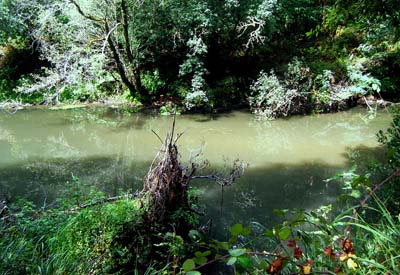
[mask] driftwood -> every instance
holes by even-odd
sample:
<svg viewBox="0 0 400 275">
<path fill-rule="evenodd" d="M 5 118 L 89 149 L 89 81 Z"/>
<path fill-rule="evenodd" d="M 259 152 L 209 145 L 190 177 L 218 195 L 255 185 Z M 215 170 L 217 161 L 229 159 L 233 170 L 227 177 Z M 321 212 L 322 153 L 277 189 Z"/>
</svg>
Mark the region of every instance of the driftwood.
<svg viewBox="0 0 400 275">
<path fill-rule="evenodd" d="M 140 195 L 144 199 L 147 204 L 147 210 L 144 215 L 144 219 L 153 222 L 157 222 L 161 223 L 168 219 L 168 215 L 177 210 L 186 210 L 193 211 L 198 214 L 198 212 L 190 208 L 190 203 L 188 195 L 188 189 L 192 179 L 207 179 L 215 181 L 221 188 L 223 197 L 223 187 L 232 185 L 234 181 L 242 175 L 247 164 L 239 160 L 235 160 L 232 166 L 227 174 L 219 173 L 203 176 L 198 176 L 194 174 L 205 165 L 192 162 L 187 166 L 182 165 L 179 159 L 177 143 L 183 133 L 175 134 L 175 117 L 171 129 L 163 141 L 153 130 L 153 132 L 162 144 L 150 167 L 148 174 L 145 178 L 144 187 Z"/>
<path fill-rule="evenodd" d="M 143 217 L 149 221 L 163 222 L 170 212 L 171 213 L 179 209 L 189 209 L 188 189 L 190 181 L 196 170 L 196 165 L 192 164 L 191 168 L 182 166 L 179 157 L 177 142 L 182 135 L 181 133 L 175 135 L 175 117 L 174 119 L 172 129 L 166 136 L 158 152 L 151 165 L 148 173 L 145 179 L 143 190 L 141 192 L 141 196 L 147 203 L 147 209 Z"/>
</svg>

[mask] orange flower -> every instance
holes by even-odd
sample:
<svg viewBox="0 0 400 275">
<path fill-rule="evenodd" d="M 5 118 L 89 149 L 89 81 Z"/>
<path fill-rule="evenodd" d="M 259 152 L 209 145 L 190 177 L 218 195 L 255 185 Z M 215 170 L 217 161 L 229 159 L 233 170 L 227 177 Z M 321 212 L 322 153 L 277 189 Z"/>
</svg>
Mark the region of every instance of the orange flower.
<svg viewBox="0 0 400 275">
<path fill-rule="evenodd" d="M 283 262 L 283 258 L 282 256 L 278 256 L 278 258 L 274 259 L 271 264 L 267 267 L 266 272 L 269 274 L 280 274 L 281 271 L 283 267 L 282 260 Z"/>
<path fill-rule="evenodd" d="M 329 257 L 331 261 L 332 259 L 332 262 L 335 258 L 335 254 L 333 250 L 332 246 L 329 246 L 325 248 L 324 251 L 324 255 Z"/>
<path fill-rule="evenodd" d="M 342 241 L 342 247 L 345 253 L 354 253 L 354 247 L 353 243 L 350 239 L 346 238 L 343 240 Z"/>
</svg>

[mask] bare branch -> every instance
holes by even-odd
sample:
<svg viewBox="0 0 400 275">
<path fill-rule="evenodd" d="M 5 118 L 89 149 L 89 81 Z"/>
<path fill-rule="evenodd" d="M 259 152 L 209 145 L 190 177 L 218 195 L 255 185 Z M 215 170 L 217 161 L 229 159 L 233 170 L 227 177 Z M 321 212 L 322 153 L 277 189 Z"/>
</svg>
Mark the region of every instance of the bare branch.
<svg viewBox="0 0 400 275">
<path fill-rule="evenodd" d="M 102 50 L 102 54 L 104 54 L 105 49 L 107 42 L 108 41 L 110 36 L 115 29 L 117 29 L 118 26 L 122 24 L 121 23 L 117 23 L 114 27 L 109 30 L 105 37 L 103 44 Z"/>
<path fill-rule="evenodd" d="M 243 22 L 241 22 L 238 26 L 237 30 L 239 33 L 239 37 L 243 36 L 249 29 L 254 29 L 249 33 L 249 38 L 247 42 L 244 46 L 247 48 L 251 47 L 255 44 L 263 44 L 266 38 L 265 36 L 261 35 L 262 29 L 264 28 L 265 24 L 265 20 L 258 18 L 254 16 L 250 16 L 252 17 L 248 17 L 247 21 Z"/>
<path fill-rule="evenodd" d="M 91 15 L 89 15 L 84 12 L 83 11 L 78 3 L 74 0 L 69 0 L 76 8 L 78 12 L 79 13 L 84 17 L 88 19 L 96 22 L 103 23 L 105 22 L 105 20 Z"/>
<path fill-rule="evenodd" d="M 163 141 L 157 133 L 153 130 L 151 130 L 156 137 L 158 138 L 161 143 L 162 145 L 163 143 Z"/>
<path fill-rule="evenodd" d="M 237 178 L 239 178 L 244 174 L 244 170 L 248 167 L 248 164 L 244 162 L 237 159 L 233 163 L 231 170 L 228 175 L 224 175 L 219 173 L 209 175 L 193 176 L 190 178 L 195 179 L 206 179 L 215 181 L 217 184 L 223 187 L 226 186 L 231 186 Z"/>
</svg>

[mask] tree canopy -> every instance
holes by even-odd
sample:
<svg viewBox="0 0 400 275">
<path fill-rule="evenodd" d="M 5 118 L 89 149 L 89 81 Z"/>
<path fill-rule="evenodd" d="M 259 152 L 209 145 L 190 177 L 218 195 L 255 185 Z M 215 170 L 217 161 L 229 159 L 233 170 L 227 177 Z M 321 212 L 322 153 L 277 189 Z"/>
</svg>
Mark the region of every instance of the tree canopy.
<svg viewBox="0 0 400 275">
<path fill-rule="evenodd" d="M 306 92 L 306 101 L 322 105 L 335 99 L 380 92 L 396 98 L 400 81 L 397 73 L 399 69 L 399 5 L 396 0 L 383 2 L 332 0 L 248 0 L 244 1 L 186 0 L 96 0 L 40 0 L 28 1 L 2 0 L 0 7 L 1 19 L 0 36 L 1 54 L 0 71 L 2 98 L 21 98 L 28 101 L 34 98 L 41 103 L 57 103 L 61 101 L 98 101 L 110 96 L 124 96 L 126 100 L 150 104 L 160 100 L 164 103 L 169 101 L 188 109 L 208 109 L 249 103 L 253 109 L 261 104 L 251 105 L 249 98 L 260 96 L 260 90 L 250 89 L 259 77 L 272 70 L 282 82 L 288 74 L 288 68 L 300 59 L 301 65 L 297 71 L 307 71 L 306 77 L 312 84 Z M 23 60 L 16 61 L 14 57 L 22 50 L 28 53 Z M 283 96 L 289 93 L 294 81 L 284 89 Z M 36 66 L 27 66 L 28 70 L 19 70 L 28 63 L 41 64 Z"/>
</svg>

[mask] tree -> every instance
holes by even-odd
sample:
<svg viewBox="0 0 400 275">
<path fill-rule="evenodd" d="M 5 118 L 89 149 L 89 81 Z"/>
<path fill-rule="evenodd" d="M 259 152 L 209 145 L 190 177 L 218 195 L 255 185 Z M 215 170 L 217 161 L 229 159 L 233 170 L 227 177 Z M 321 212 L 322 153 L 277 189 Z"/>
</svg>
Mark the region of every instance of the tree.
<svg viewBox="0 0 400 275">
<path fill-rule="evenodd" d="M 148 101 L 148 94 L 143 88 L 140 77 L 141 69 L 138 60 L 138 52 L 141 45 L 136 41 L 131 41 L 129 31 L 134 23 L 135 14 L 135 10 L 139 8 L 144 3 L 141 1 L 135 1 L 131 2 L 129 7 L 126 0 L 116 1 L 101 1 L 93 4 L 89 7 L 97 6 L 97 14 L 90 14 L 84 11 L 80 4 L 74 0 L 69 0 L 76 8 L 79 14 L 88 20 L 96 31 L 96 40 L 103 40 L 109 47 L 113 61 L 117 69 L 117 71 L 122 81 L 129 90 L 133 98 L 138 94 Z"/>
</svg>

